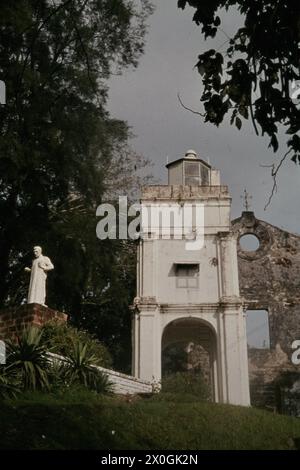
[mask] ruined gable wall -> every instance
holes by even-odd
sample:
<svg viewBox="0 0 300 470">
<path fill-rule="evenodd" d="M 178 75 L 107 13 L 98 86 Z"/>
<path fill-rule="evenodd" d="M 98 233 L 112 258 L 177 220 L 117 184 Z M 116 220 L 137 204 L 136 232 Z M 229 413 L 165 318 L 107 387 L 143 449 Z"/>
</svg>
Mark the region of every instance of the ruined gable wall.
<svg viewBox="0 0 300 470">
<path fill-rule="evenodd" d="M 300 236 L 289 233 L 279 228 L 260 220 L 256 219 L 253 212 L 243 212 L 242 216 L 232 222 L 232 227 L 238 238 L 244 234 L 251 234 L 256 235 L 260 243 L 259 248 L 253 252 L 243 251 L 238 242 L 238 257 L 240 292 L 249 309 L 267 309 L 269 314 L 270 342 L 270 350 L 249 349 L 249 371 L 251 384 L 259 382 L 270 385 L 287 371 L 300 372 L 300 366 L 296 367 L 290 362 L 293 351 L 291 346 L 294 340 L 300 339 Z"/>
</svg>

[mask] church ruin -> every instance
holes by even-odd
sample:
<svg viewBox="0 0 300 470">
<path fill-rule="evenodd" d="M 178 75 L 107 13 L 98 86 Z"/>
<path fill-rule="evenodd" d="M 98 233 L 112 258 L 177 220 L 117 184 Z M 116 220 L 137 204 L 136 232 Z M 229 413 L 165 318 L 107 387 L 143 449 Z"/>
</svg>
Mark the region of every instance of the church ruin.
<svg viewBox="0 0 300 470">
<path fill-rule="evenodd" d="M 300 236 L 291 234 L 255 218 L 254 213 L 247 210 L 236 220 L 230 220 L 231 198 L 227 187 L 221 184 L 219 171 L 212 168 L 208 162 L 200 158 L 191 150 L 182 158 L 168 164 L 168 185 L 155 185 L 143 187 L 141 203 L 144 208 L 154 208 L 159 212 L 168 207 L 173 216 L 168 219 L 169 231 L 159 224 L 144 223 L 142 210 L 142 236 L 139 244 L 137 267 L 137 294 L 132 326 L 133 348 L 133 376 L 150 381 L 161 381 L 162 357 L 166 348 L 177 342 L 194 343 L 200 345 L 209 366 L 210 381 L 212 385 L 213 399 L 218 402 L 245 405 L 251 404 L 276 408 L 276 386 L 281 392 L 295 385 L 294 375 L 299 373 L 299 367 L 291 362 L 293 341 L 300 338 Z M 187 237 L 178 237 L 176 215 L 184 205 L 193 205 L 203 208 L 204 220 L 203 227 L 193 215 L 192 234 L 195 240 L 202 229 L 203 243 L 199 249 L 186 249 Z M 252 348 L 247 345 L 246 322 L 246 310 L 267 311 L 270 341 L 263 349 Z M 257 247 L 250 251 L 242 248 L 241 240 L 248 233 L 257 239 Z M 286 397 L 280 397 L 283 404 Z"/>
</svg>

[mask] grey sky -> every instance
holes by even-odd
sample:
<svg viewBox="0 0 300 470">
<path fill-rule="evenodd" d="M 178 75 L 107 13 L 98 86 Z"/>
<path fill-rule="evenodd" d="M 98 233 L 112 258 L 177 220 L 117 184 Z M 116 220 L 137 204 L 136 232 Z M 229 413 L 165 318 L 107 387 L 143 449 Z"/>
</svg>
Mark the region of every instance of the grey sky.
<svg viewBox="0 0 300 470">
<path fill-rule="evenodd" d="M 197 56 L 211 45 L 217 49 L 227 40 L 226 35 L 222 33 L 213 41 L 206 44 L 201 33 L 201 29 L 192 22 L 193 9 L 187 8 L 184 12 L 178 9 L 176 0 L 155 0 L 156 10 L 150 20 L 145 53 L 137 70 L 130 70 L 120 77 L 113 77 L 110 83 L 110 111 L 114 117 L 127 120 L 133 132 L 137 136 L 132 142 L 134 149 L 150 159 L 154 164 L 154 174 L 165 184 L 167 175 L 165 167 L 167 155 L 170 161 L 183 155 L 188 148 L 193 148 L 203 157 L 209 158 L 212 165 L 221 170 L 221 179 L 223 184 L 228 184 L 233 199 L 232 218 L 239 216 L 242 209 L 242 201 L 240 197 L 245 187 L 253 195 L 252 206 L 257 217 L 293 232 L 300 232 L 299 207 L 298 209 L 300 170 L 293 162 L 287 161 L 280 173 L 278 179 L 279 189 L 267 211 L 263 209 L 271 190 L 272 182 L 269 169 L 260 167 L 260 164 L 269 164 L 280 159 L 285 151 L 285 136 L 281 139 L 283 146 L 276 154 L 266 146 L 268 140 L 256 136 L 251 125 L 243 121 L 243 129 L 239 131 L 228 123 L 223 124 L 218 128 L 210 124 L 205 124 L 202 118 L 182 109 L 177 98 L 178 91 L 187 107 L 201 111 L 200 99 L 202 88 L 200 76 L 193 67 L 197 60 Z M 223 31 L 228 34 L 236 27 L 239 17 L 236 13 L 229 13 L 224 18 Z"/>
<path fill-rule="evenodd" d="M 266 310 L 248 310 L 246 319 L 247 333 L 247 342 L 250 347 L 263 348 L 269 348 L 270 344 L 269 327 L 268 314 Z"/>
</svg>

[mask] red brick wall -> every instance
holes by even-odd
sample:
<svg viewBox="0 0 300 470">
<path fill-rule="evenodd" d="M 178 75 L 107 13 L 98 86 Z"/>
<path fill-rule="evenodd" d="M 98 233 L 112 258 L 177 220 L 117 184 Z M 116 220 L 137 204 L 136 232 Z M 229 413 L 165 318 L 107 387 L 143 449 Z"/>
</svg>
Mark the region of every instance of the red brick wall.
<svg viewBox="0 0 300 470">
<path fill-rule="evenodd" d="M 63 313 L 38 304 L 25 304 L 20 306 L 12 307 L 6 309 L 0 310 L 0 339 L 4 340 L 9 338 L 13 338 L 27 326 L 32 325 L 39 327 L 51 320 L 56 319 L 63 322 L 67 321 L 67 315 Z"/>
</svg>

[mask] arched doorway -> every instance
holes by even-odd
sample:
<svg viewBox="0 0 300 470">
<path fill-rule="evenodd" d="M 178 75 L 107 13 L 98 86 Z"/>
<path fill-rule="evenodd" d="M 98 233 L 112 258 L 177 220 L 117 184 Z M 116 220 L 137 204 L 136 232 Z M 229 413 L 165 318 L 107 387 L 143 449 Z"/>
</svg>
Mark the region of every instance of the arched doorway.
<svg viewBox="0 0 300 470">
<path fill-rule="evenodd" d="M 201 375 L 209 390 L 211 399 L 218 402 L 217 357 L 216 335 L 211 325 L 199 318 L 190 317 L 188 318 L 182 318 L 174 320 L 168 324 L 164 329 L 162 337 L 162 379 L 169 374 L 173 374 L 177 372 L 188 372 Z"/>
</svg>

